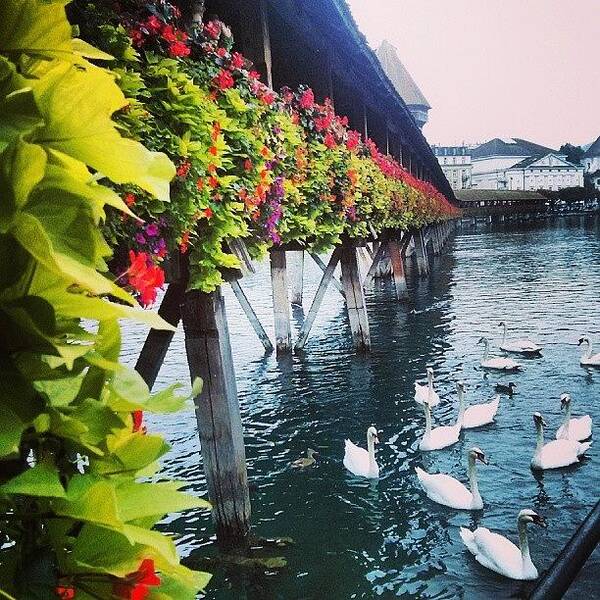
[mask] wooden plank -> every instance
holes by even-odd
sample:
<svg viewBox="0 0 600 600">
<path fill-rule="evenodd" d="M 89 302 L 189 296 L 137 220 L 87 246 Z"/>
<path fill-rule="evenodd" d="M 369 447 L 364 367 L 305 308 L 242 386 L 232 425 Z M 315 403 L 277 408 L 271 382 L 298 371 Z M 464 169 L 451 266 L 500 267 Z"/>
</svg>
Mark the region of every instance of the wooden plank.
<svg viewBox="0 0 600 600">
<path fill-rule="evenodd" d="M 136 363 L 135 368 L 142 377 L 150 389 L 152 389 L 174 335 L 173 331 L 151 329 L 148 334 Z M 165 320 L 176 328 L 179 323 L 181 316 L 181 307 L 188 281 L 180 281 L 169 284 L 157 313 Z"/>
<path fill-rule="evenodd" d="M 370 333 L 362 283 L 360 279 L 360 275 L 357 258 L 356 247 L 348 241 L 342 245 L 341 258 L 342 280 L 346 297 L 346 303 L 352 335 L 353 343 L 357 350 L 365 350 L 370 348 Z"/>
<path fill-rule="evenodd" d="M 326 266 L 318 254 L 310 252 L 310 256 L 324 273 L 326 269 Z M 331 282 L 334 286 L 339 292 L 344 299 L 345 295 L 343 287 L 340 281 L 336 278 L 332 276 Z"/>
<path fill-rule="evenodd" d="M 388 250 L 390 257 L 397 299 L 402 301 L 409 298 L 408 290 L 405 273 L 404 262 L 402 254 L 401 245 L 397 240 L 388 240 Z"/>
<path fill-rule="evenodd" d="M 252 61 L 254 68 L 263 75 L 263 80 L 267 86 L 273 88 L 271 45 L 268 23 L 267 6 L 265 0 L 257 0 L 257 2 L 238 2 L 240 21 L 244 25 L 239 32 L 239 42 L 246 58 Z"/>
<path fill-rule="evenodd" d="M 292 305 L 302 306 L 303 296 L 304 264 L 304 251 L 296 251 L 291 253 L 292 255 L 291 294 L 290 301 Z"/>
<path fill-rule="evenodd" d="M 224 301 L 220 287 L 216 291 L 209 293 L 194 291 L 186 292 L 182 307 L 182 318 L 185 335 L 185 344 L 191 379 L 199 377 L 203 380 L 203 388 L 200 394 L 194 399 L 201 449 L 209 496 L 219 544 L 226 549 L 247 547 L 250 518 L 250 505 L 243 433 Z"/>
<path fill-rule="evenodd" d="M 373 278 L 377 276 L 378 271 L 380 262 L 385 255 L 386 245 L 384 242 L 376 242 L 379 244 L 374 256 L 370 267 L 364 279 L 363 286 L 368 286 L 372 282 Z"/>
<path fill-rule="evenodd" d="M 318 287 L 307 316 L 299 333 L 294 349 L 297 351 L 303 348 L 307 340 L 323 300 L 326 291 L 330 283 L 334 280 L 333 276 L 341 255 L 341 248 L 335 248 L 327 265 Z"/>
<path fill-rule="evenodd" d="M 428 258 L 422 229 L 412 231 L 415 245 L 415 255 L 417 264 L 417 268 L 419 277 L 426 277 L 429 273 L 429 269 Z"/>
<path fill-rule="evenodd" d="M 271 341 L 246 296 L 237 279 L 229 282 L 233 292 L 237 299 L 247 318 L 264 347 L 266 352 L 273 352 L 273 346 Z"/>
<path fill-rule="evenodd" d="M 273 301 L 274 322 L 276 349 L 278 353 L 286 353 L 291 351 L 291 335 L 290 312 L 290 306 L 288 298 L 288 286 L 286 262 L 286 251 L 274 248 L 270 250 L 271 277 Z"/>
</svg>

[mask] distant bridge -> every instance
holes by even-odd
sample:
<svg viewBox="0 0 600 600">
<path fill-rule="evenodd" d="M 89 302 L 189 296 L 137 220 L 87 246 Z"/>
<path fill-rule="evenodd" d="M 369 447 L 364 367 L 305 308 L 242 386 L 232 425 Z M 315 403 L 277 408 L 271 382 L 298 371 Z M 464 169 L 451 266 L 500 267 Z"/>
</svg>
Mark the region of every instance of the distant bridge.
<svg viewBox="0 0 600 600">
<path fill-rule="evenodd" d="M 546 212 L 550 202 L 548 198 L 538 191 L 510 190 L 468 189 L 455 191 L 455 195 L 464 217 L 483 217 L 499 215 L 533 214 Z"/>
</svg>

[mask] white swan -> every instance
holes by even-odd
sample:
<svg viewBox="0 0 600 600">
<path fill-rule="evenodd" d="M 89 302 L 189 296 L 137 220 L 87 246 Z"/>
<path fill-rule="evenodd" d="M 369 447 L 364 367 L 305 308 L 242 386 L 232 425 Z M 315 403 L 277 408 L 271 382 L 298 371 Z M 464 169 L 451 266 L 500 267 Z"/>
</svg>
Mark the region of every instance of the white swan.
<svg viewBox="0 0 600 600">
<path fill-rule="evenodd" d="M 433 387 L 434 373 L 432 367 L 427 367 L 426 372 L 428 381 L 427 385 L 422 385 L 416 382 L 415 383 L 415 394 L 414 398 L 417 403 L 422 404 L 424 400 L 428 400 L 430 408 L 438 405 L 440 401 L 439 395 L 435 391 Z"/>
<path fill-rule="evenodd" d="M 483 501 L 479 492 L 475 464 L 477 459 L 487 465 L 488 463 L 483 452 L 479 448 L 475 447 L 468 451 L 468 473 L 470 490 L 458 480 L 446 474 L 430 474 L 418 467 L 415 469 L 420 483 L 429 498 L 435 502 L 455 509 L 466 510 L 481 510 L 483 506 Z"/>
<path fill-rule="evenodd" d="M 506 538 L 483 527 L 479 527 L 474 531 L 461 527 L 460 535 L 465 545 L 481 565 L 506 577 L 517 580 L 535 580 L 538 576 L 538 572 L 530 557 L 527 529 L 527 523 L 534 523 L 543 527 L 547 527 L 546 521 L 531 509 L 524 509 L 519 512 L 517 523 L 519 535 L 519 548 Z"/>
<path fill-rule="evenodd" d="M 483 336 L 478 343 L 484 343 L 484 354 L 480 363 L 483 368 L 496 370 L 509 371 L 514 371 L 522 369 L 521 365 L 512 359 L 501 357 L 495 357 L 489 358 L 489 341 Z"/>
<path fill-rule="evenodd" d="M 499 348 L 506 352 L 516 353 L 526 355 L 536 355 L 540 353 L 542 349 L 542 347 L 528 339 L 506 340 L 507 328 L 507 324 L 503 321 L 499 323 L 499 327 L 503 327 L 503 336 Z"/>
<path fill-rule="evenodd" d="M 579 442 L 587 439 L 592 436 L 592 418 L 588 415 L 577 418 L 571 418 L 571 399 L 570 395 L 565 393 L 561 395 L 561 410 L 566 409 L 564 422 L 558 429 L 556 433 L 556 439 L 565 439 Z"/>
<path fill-rule="evenodd" d="M 432 428 L 431 413 L 427 399 L 422 404 L 424 410 L 426 425 L 424 434 L 419 445 L 419 449 L 425 451 L 436 450 L 444 448 L 457 442 L 459 438 L 461 428 L 461 424 L 458 420 L 453 426 L 443 426 Z"/>
<path fill-rule="evenodd" d="M 584 349 L 580 359 L 580 364 L 583 366 L 600 366 L 600 353 L 592 355 L 592 345 L 590 340 L 588 336 L 583 336 L 578 340 L 578 345 L 586 345 L 588 348 Z"/>
<path fill-rule="evenodd" d="M 367 431 L 367 446 L 368 450 L 361 448 L 352 443 L 349 439 L 345 439 L 345 453 L 343 463 L 346 469 L 355 475 L 374 479 L 379 477 L 379 467 L 375 459 L 375 444 L 379 442 L 377 429 L 373 426 L 370 426 Z"/>
<path fill-rule="evenodd" d="M 492 423 L 498 410 L 500 400 L 500 396 L 496 395 L 493 401 L 487 403 L 469 406 L 464 397 L 465 393 L 465 384 L 462 382 L 457 382 L 457 388 L 459 399 L 459 415 L 458 419 L 463 429 L 477 428 Z"/>
<path fill-rule="evenodd" d="M 565 467 L 579 462 L 579 458 L 590 448 L 592 442 L 581 443 L 564 439 L 554 440 L 544 444 L 544 437 L 543 428 L 546 424 L 541 414 L 536 412 L 533 416 L 534 421 L 537 431 L 537 443 L 531 463 L 531 467 L 538 470 L 553 469 Z"/>
</svg>

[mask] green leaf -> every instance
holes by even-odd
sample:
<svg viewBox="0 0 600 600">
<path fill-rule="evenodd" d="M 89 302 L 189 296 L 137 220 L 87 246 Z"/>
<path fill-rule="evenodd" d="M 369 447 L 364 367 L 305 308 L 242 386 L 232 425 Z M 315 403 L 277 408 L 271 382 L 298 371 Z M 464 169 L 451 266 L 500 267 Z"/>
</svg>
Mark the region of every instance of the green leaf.
<svg viewBox="0 0 600 600">
<path fill-rule="evenodd" d="M 26 426 L 12 410 L 2 402 L 0 402 L 0 457 L 18 453 L 21 436 Z"/>
<path fill-rule="evenodd" d="M 26 495 L 40 497 L 48 497 L 61 498 L 66 496 L 65 491 L 59 479 L 58 472 L 54 466 L 45 462 L 41 462 L 12 479 L 0 487 L 1 493 L 16 495 Z"/>
<path fill-rule="evenodd" d="M 82 376 L 78 377 L 71 377 L 49 380 L 35 381 L 33 386 L 41 393 L 45 396 L 50 404 L 54 407 L 68 406 L 77 396 L 83 380 Z"/>
</svg>

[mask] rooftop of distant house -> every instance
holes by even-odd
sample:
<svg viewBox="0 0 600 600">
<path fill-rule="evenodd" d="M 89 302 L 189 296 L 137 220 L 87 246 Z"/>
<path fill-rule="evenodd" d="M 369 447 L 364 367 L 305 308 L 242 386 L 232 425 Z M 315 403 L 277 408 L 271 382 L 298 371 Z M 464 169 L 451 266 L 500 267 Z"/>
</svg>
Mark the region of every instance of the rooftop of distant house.
<svg viewBox="0 0 600 600">
<path fill-rule="evenodd" d="M 591 145 L 586 151 L 583 156 L 583 158 L 589 158 L 600 157 L 600 135 Z"/>
<path fill-rule="evenodd" d="M 473 159 L 482 159 L 497 156 L 515 156 L 517 157 L 540 156 L 552 153 L 559 154 L 556 150 L 519 138 L 495 138 L 473 149 L 472 154 Z"/>
</svg>

